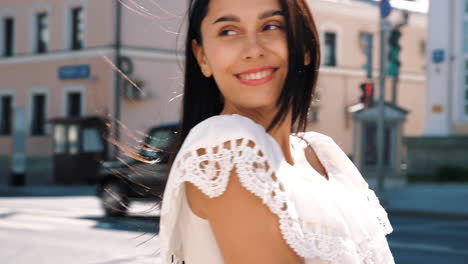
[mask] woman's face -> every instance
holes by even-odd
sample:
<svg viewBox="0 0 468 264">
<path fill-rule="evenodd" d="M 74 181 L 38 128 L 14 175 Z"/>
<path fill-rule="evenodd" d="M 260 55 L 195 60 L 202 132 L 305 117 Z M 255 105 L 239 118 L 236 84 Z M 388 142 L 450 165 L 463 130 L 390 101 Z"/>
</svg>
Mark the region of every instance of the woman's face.
<svg viewBox="0 0 468 264">
<path fill-rule="evenodd" d="M 201 26 L 202 44 L 193 41 L 193 50 L 198 62 L 206 77 L 213 76 L 225 100 L 225 106 L 233 107 L 240 110 L 245 109 L 269 109 L 274 108 L 285 81 L 288 71 L 288 58 L 287 35 L 285 31 L 285 19 L 278 0 L 211 0 L 208 8 L 208 12 Z"/>
</svg>

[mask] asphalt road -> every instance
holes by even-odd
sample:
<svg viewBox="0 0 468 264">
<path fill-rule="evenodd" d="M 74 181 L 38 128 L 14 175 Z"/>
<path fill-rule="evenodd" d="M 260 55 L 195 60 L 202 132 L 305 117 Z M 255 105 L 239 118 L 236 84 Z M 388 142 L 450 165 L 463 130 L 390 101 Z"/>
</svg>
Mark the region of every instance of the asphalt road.
<svg viewBox="0 0 468 264">
<path fill-rule="evenodd" d="M 397 264 L 458 264 L 468 264 L 468 220 L 450 219 L 445 218 L 406 216 L 391 215 L 390 220 L 395 231 L 387 237 Z"/>
<path fill-rule="evenodd" d="M 132 217 L 110 218 L 104 216 L 97 199 L 93 196 L 71 197 L 0 197 L 0 264 L 53 264 L 57 263 L 78 264 L 156 264 L 160 263 L 158 256 L 158 240 L 157 211 L 153 210 L 151 204 L 137 204 L 131 208 Z M 387 237 L 397 264 L 468 264 L 468 220 L 447 219 L 430 217 L 400 216 L 391 215 L 390 219 L 395 231 Z"/>
<path fill-rule="evenodd" d="M 142 214 L 138 216 L 113 218 L 105 217 L 95 197 L 31 197 L 19 198 L 9 197 L 0 199 L 0 264 L 56 264 L 62 263 L 75 264 L 159 264 L 158 253 L 158 239 L 156 235 L 158 227 L 158 218 L 151 214 Z M 132 211 L 144 212 L 150 210 L 152 204 L 136 206 Z"/>
</svg>

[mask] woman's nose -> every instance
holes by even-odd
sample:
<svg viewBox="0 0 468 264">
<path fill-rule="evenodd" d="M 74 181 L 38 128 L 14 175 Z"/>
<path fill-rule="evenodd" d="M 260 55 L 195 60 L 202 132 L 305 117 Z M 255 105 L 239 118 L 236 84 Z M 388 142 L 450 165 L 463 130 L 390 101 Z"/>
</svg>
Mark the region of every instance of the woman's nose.
<svg viewBox="0 0 468 264">
<path fill-rule="evenodd" d="M 245 45 L 243 52 L 243 59 L 248 60 L 257 59 L 255 58 L 263 57 L 265 54 L 265 50 L 260 40 L 256 34 L 251 34 L 246 38 Z"/>
</svg>

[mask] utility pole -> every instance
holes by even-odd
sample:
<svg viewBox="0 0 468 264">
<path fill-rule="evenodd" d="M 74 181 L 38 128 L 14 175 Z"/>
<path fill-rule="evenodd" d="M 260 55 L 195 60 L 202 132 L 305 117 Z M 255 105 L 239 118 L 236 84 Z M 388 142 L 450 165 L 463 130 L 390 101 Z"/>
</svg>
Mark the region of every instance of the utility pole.
<svg viewBox="0 0 468 264">
<path fill-rule="evenodd" d="M 122 80 L 121 73 L 117 70 L 115 70 L 114 98 L 114 118 L 113 122 L 114 136 L 116 141 L 120 141 L 120 124 L 119 124 L 121 116 L 121 106 L 122 84 Z M 116 6 L 115 13 L 115 29 L 116 27 L 115 36 L 115 64 L 116 68 L 120 70 L 122 64 L 121 61 L 121 41 L 122 19 L 122 5 L 120 1 L 115 1 Z M 114 159 L 118 156 L 119 152 L 119 148 L 114 145 Z"/>
<path fill-rule="evenodd" d="M 386 62 L 386 53 L 387 31 L 389 27 L 388 25 L 389 23 L 386 18 L 391 12 L 391 8 L 389 0 L 381 0 L 380 3 L 380 58 L 379 85 L 378 113 L 377 124 L 377 177 L 378 182 L 377 191 L 380 195 L 385 189 L 384 182 L 385 178 L 384 161 L 384 141 L 385 119 L 384 111 L 385 93 Z"/>
</svg>

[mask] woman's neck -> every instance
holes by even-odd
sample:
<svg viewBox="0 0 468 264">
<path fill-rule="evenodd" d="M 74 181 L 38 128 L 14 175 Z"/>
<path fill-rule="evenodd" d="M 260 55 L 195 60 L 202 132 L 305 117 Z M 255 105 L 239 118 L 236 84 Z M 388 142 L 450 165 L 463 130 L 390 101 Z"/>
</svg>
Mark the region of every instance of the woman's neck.
<svg viewBox="0 0 468 264">
<path fill-rule="evenodd" d="M 294 166 L 294 160 L 291 152 L 290 145 L 290 136 L 292 124 L 292 116 L 290 111 L 284 120 L 278 124 L 268 132 L 278 143 L 280 146 L 286 161 L 290 164 Z M 278 111 L 246 110 L 237 109 L 225 107 L 219 115 L 238 114 L 247 117 L 251 119 L 265 128 L 266 130 L 272 121 Z"/>
</svg>

